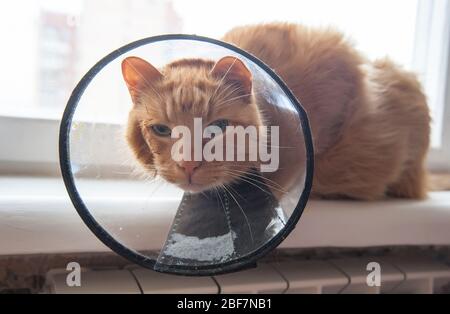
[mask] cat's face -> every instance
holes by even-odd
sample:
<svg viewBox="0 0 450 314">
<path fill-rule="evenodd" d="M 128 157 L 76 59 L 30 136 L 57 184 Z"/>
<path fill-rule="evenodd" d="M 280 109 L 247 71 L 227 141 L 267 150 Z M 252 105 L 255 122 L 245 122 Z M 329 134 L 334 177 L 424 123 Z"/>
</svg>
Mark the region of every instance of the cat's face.
<svg viewBox="0 0 450 314">
<path fill-rule="evenodd" d="M 217 62 L 195 59 L 185 59 L 168 64 L 160 71 L 147 62 L 137 57 L 129 57 L 122 62 L 123 75 L 131 95 L 134 105 L 129 115 L 127 140 L 137 159 L 149 173 L 161 176 L 167 181 L 175 184 L 187 191 L 198 192 L 228 184 L 235 180 L 256 165 L 254 161 L 220 161 L 207 161 L 202 157 L 202 161 L 194 161 L 195 140 L 194 119 L 201 122 L 201 131 L 220 128 L 224 131 L 223 135 L 215 136 L 214 140 L 222 140 L 224 152 L 226 148 L 226 139 L 231 136 L 226 131 L 226 126 L 263 126 L 262 118 L 252 94 L 252 79 L 251 74 L 242 62 L 234 57 L 225 57 Z M 171 135 L 180 126 L 188 128 L 191 134 L 191 160 L 177 160 L 173 155 L 173 146 L 179 140 Z M 199 144 L 203 147 L 208 143 L 209 139 L 203 139 Z"/>
</svg>

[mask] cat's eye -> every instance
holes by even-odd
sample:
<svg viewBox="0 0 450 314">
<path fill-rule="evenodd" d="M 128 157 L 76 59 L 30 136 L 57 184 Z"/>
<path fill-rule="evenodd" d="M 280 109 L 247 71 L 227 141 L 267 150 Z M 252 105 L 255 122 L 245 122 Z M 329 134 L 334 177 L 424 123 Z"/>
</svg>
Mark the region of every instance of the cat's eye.
<svg viewBox="0 0 450 314">
<path fill-rule="evenodd" d="M 218 127 L 222 132 L 223 133 L 225 132 L 226 128 L 229 124 L 229 121 L 225 119 L 219 119 L 221 120 L 217 120 L 209 124 L 205 129 L 205 135 L 210 138 L 211 138 L 215 137 L 217 130 Z"/>
<path fill-rule="evenodd" d="M 216 126 L 222 129 L 222 131 L 225 131 L 226 127 L 229 125 L 229 121 L 225 119 L 220 119 L 215 121 L 208 125 L 211 126 Z"/>
<path fill-rule="evenodd" d="M 151 128 L 152 130 L 156 135 L 166 137 L 171 135 L 171 130 L 168 126 L 160 124 L 154 124 L 156 125 L 152 125 Z"/>
</svg>

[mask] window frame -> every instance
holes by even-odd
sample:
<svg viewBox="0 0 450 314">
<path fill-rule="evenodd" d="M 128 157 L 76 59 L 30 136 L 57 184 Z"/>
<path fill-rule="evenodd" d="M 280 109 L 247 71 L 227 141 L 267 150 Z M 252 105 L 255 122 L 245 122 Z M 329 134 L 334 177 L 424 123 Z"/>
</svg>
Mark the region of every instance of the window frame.
<svg viewBox="0 0 450 314">
<path fill-rule="evenodd" d="M 429 170 L 439 172 L 450 171 L 450 126 L 450 1 L 430 0 L 419 0 L 418 7 L 416 34 L 416 43 L 414 55 L 416 70 L 426 77 L 430 76 L 434 77 L 435 83 L 433 86 L 435 99 L 429 96 L 429 103 L 435 101 L 435 103 L 430 105 L 435 107 L 435 114 L 434 118 L 440 118 L 432 122 L 436 125 L 434 132 L 438 132 L 439 140 L 436 146 L 431 145 L 427 158 L 427 166 Z M 431 40 L 430 33 L 436 34 L 440 38 Z"/>
<path fill-rule="evenodd" d="M 54 119 L 11 117 L 0 116 L 0 140 L 3 144 L 3 148 L 0 151 L 0 175 L 12 175 L 51 176 L 60 175 L 59 158 L 59 140 L 60 120 Z M 108 150 L 101 150 L 97 151 L 98 157 L 102 160 L 108 160 L 108 164 L 102 165 L 96 165 L 95 172 L 85 170 L 83 164 L 77 165 L 81 168 L 77 173 L 78 176 L 90 177 L 99 175 L 100 172 L 104 178 L 121 178 L 123 173 L 129 173 L 135 170 L 138 164 L 124 165 L 123 156 L 122 159 L 115 155 L 109 152 L 122 149 L 115 142 L 108 146 Z M 87 128 L 95 126 L 97 134 L 102 134 L 97 138 L 91 139 L 90 145 L 95 145 L 99 147 L 103 147 L 101 142 L 103 138 L 116 134 L 125 136 L 125 130 L 120 124 L 114 123 L 101 123 L 83 122 Z M 15 133 L 15 137 L 10 135 Z"/>
<path fill-rule="evenodd" d="M 59 175 L 58 140 L 60 119 L 7 116 L 0 116 L 0 141 L 1 145 L 0 154 L 0 175 Z M 438 93 L 440 98 L 442 116 L 440 134 L 442 139 L 440 147 L 431 147 L 428 157 L 428 168 L 435 171 L 450 171 L 450 139 L 450 113 L 450 1 L 446 1 L 447 9 L 438 6 L 439 0 L 419 0 L 416 33 L 416 58 L 425 53 L 428 57 L 431 50 L 440 49 L 442 56 L 446 59 L 434 63 L 434 69 L 431 65 L 429 56 L 421 66 L 428 75 L 434 71 L 439 71 L 440 80 Z M 422 39 L 433 31 L 432 21 L 436 26 L 436 18 L 446 21 L 445 29 L 441 32 L 442 42 L 437 42 L 438 46 L 425 44 L 429 41 Z M 445 70 L 436 68 L 436 64 L 445 65 Z"/>
</svg>

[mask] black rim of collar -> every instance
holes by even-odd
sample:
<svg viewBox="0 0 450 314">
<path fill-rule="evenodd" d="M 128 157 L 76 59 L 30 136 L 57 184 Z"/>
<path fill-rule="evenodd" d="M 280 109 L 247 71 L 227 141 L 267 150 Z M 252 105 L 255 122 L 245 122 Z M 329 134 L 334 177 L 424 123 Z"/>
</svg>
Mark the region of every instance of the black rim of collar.
<svg viewBox="0 0 450 314">
<path fill-rule="evenodd" d="M 72 92 L 65 109 L 60 126 L 59 139 L 59 159 L 63 180 L 73 205 L 84 222 L 93 233 L 107 246 L 112 250 L 123 257 L 143 267 L 162 272 L 190 276 L 206 276 L 222 274 L 240 270 L 254 266 L 258 260 L 277 247 L 290 233 L 294 229 L 302 214 L 308 200 L 312 185 L 314 161 L 312 137 L 307 114 L 301 104 L 284 82 L 269 66 L 251 54 L 233 45 L 218 40 L 196 35 L 178 34 L 172 34 L 145 38 L 126 45 L 110 53 L 93 66 L 83 77 Z M 211 43 L 231 50 L 247 58 L 264 70 L 281 88 L 295 106 L 301 123 L 306 150 L 306 172 L 304 189 L 294 210 L 287 222 L 284 229 L 257 250 L 239 258 L 222 263 L 202 266 L 188 266 L 164 265 L 162 269 L 155 269 L 156 261 L 136 251 L 125 246 L 108 233 L 94 218 L 83 201 L 76 187 L 74 176 L 71 169 L 70 152 L 70 133 L 73 117 L 79 101 L 85 90 L 95 76 L 109 63 L 127 52 L 144 45 L 167 40 L 187 40 Z"/>
</svg>

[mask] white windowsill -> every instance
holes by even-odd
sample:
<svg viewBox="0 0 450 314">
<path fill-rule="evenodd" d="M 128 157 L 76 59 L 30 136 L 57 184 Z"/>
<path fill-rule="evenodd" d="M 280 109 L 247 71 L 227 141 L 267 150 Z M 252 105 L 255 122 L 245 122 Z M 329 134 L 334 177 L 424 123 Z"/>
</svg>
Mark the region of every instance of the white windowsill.
<svg viewBox="0 0 450 314">
<path fill-rule="evenodd" d="M 450 245 L 450 192 L 435 192 L 425 201 L 392 200 L 372 203 L 345 201 L 310 201 L 297 227 L 281 246 L 286 248 L 335 247 L 358 247 L 404 245 Z M 51 178 L 0 177 L 0 255 L 54 253 L 91 252 L 109 251 L 85 226 L 70 202 L 61 179 Z M 124 213 L 129 217 L 135 217 L 133 228 L 142 229 L 142 236 L 129 240 L 129 245 L 136 249 L 160 249 L 172 219 L 170 208 L 177 199 L 168 191 L 159 191 L 151 201 L 139 199 L 131 193 L 129 197 L 117 197 L 112 190 L 110 195 L 98 196 L 90 200 L 109 213 L 108 218 L 111 223 L 121 225 Z M 143 211 L 143 201 L 147 208 L 159 208 L 153 212 Z M 133 183 L 129 182 L 129 190 L 133 191 Z"/>
</svg>

